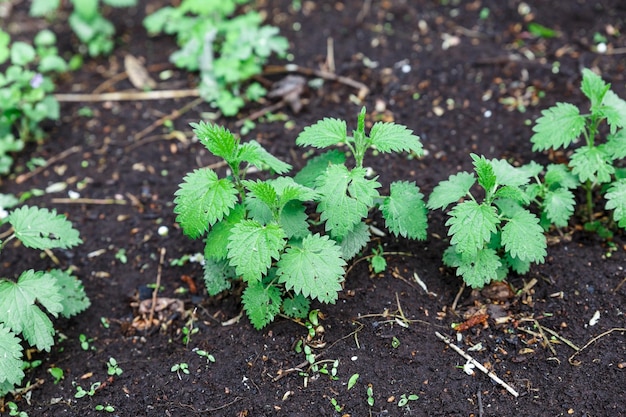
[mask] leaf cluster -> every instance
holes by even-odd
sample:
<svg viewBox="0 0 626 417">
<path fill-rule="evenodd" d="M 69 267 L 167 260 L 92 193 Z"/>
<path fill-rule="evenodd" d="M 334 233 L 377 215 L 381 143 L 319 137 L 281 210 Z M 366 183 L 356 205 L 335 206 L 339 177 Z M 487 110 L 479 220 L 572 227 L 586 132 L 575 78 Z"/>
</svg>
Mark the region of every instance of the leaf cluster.
<svg viewBox="0 0 626 417">
<path fill-rule="evenodd" d="M 577 181 L 575 185 L 568 179 L 565 189 L 582 188 L 586 193 L 586 212 L 590 222 L 592 217 L 594 196 L 592 192 L 598 188 L 606 200 L 604 208 L 613 211 L 613 219 L 619 227 L 626 228 L 626 177 L 626 170 L 619 164 L 626 156 L 626 102 L 611 90 L 611 85 L 589 69 L 583 69 L 581 90 L 589 101 L 589 113 L 582 113 L 580 109 L 573 104 L 561 102 L 543 111 L 533 128 L 534 133 L 531 139 L 533 150 L 541 151 L 549 149 L 573 148 L 580 138 L 584 139 L 581 145 L 575 148 L 567 166 Z M 558 198 L 566 198 L 568 205 L 572 202 L 562 189 Z M 559 169 L 558 176 L 564 176 L 563 170 Z"/>
<path fill-rule="evenodd" d="M 50 30 L 43 30 L 35 36 L 33 45 L 22 41 L 11 42 L 10 35 L 0 29 L 0 65 L 6 64 L 4 71 L 0 73 L 0 175 L 9 173 L 13 160 L 11 154 L 22 150 L 26 141 L 43 139 L 43 131 L 40 125 L 44 120 L 58 120 L 60 116 L 59 102 L 53 97 L 54 85 L 51 75 L 67 70 L 67 64 L 58 54 L 56 46 L 56 36 Z"/>
<path fill-rule="evenodd" d="M 283 56 L 288 48 L 288 41 L 283 37 L 278 35 L 278 28 L 262 24 L 261 14 L 251 10 L 239 15 L 234 15 L 238 6 L 249 3 L 251 0 L 183 0 L 178 7 L 164 7 L 147 16 L 143 23 L 149 33 L 155 34 L 163 32 L 175 36 L 180 49 L 170 56 L 170 61 L 180 68 L 200 73 L 200 93 L 205 100 L 218 108 L 227 116 L 235 115 L 244 104 L 244 98 L 254 100 L 265 95 L 266 91 L 259 83 L 253 83 L 244 88 L 243 83 L 261 72 L 263 66 L 272 53 Z"/>
<path fill-rule="evenodd" d="M 448 212 L 449 218 L 445 226 L 449 226 L 450 246 L 444 253 L 443 260 L 446 265 L 456 268 L 457 274 L 463 277 L 465 283 L 474 288 L 480 288 L 492 281 L 504 279 L 510 270 L 520 273 L 526 273 L 532 263 L 542 263 L 546 255 L 546 240 L 538 217 L 527 208 L 531 202 L 527 189 L 531 178 L 539 174 L 541 166 L 533 164 L 519 168 L 514 167 L 504 160 L 488 160 L 483 157 L 472 154 L 474 173 L 462 172 L 451 176 L 437 185 L 429 197 L 427 207 L 431 209 L 445 209 L 450 205 L 454 205 Z M 482 201 L 477 197 L 477 193 L 472 193 L 472 188 L 476 183 L 482 191 Z"/>
<path fill-rule="evenodd" d="M 101 12 L 103 5 L 114 7 L 129 7 L 136 6 L 138 0 L 71 0 L 73 8 L 68 20 L 70 27 L 78 38 L 88 54 L 93 57 L 110 54 L 113 50 L 115 29 L 113 23 L 104 17 Z M 38 17 L 48 16 L 59 8 L 61 4 L 61 0 L 33 0 L 31 4 L 30 15 Z"/>
<path fill-rule="evenodd" d="M 266 180 L 246 178 L 250 166 L 280 174 L 286 174 L 292 167 L 272 156 L 255 141 L 243 143 L 225 128 L 202 122 L 192 125 L 199 140 L 212 154 L 224 159 L 232 175 L 221 179 L 211 168 L 197 169 L 187 175 L 175 194 L 175 213 L 184 233 L 193 239 L 205 237 L 205 281 L 208 292 L 213 295 L 230 288 L 232 280 L 240 278 L 246 286 L 242 299 L 247 314 L 255 328 L 262 328 L 281 312 L 291 317 L 306 317 L 311 300 L 334 304 L 342 287 L 346 261 L 356 255 L 369 241 L 369 229 L 365 222 L 372 208 L 379 206 L 390 232 L 411 238 L 424 238 L 426 234 L 426 209 L 417 185 L 407 182 L 392 183 L 389 197 L 379 195 L 380 183 L 374 178 L 367 178 L 367 170 L 362 166 L 347 168 L 345 154 L 336 150 L 331 150 L 314 158 L 294 177 L 282 175 Z M 354 137 L 347 137 L 345 121 L 326 119 L 306 129 L 297 140 L 298 144 L 324 148 L 341 143 L 348 143 L 363 156 L 368 148 L 376 147 L 381 152 L 405 150 L 421 151 L 419 140 L 411 131 L 393 124 L 376 123 L 367 137 L 364 131 L 365 109 L 362 110 Z M 313 207 L 324 226 L 324 233 L 317 232 L 311 220 Z"/>
<path fill-rule="evenodd" d="M 30 345 L 40 350 L 49 351 L 54 342 L 54 329 L 50 316 L 71 317 L 86 309 L 90 304 L 81 282 L 69 273 L 58 269 L 52 269 L 46 272 L 29 269 L 21 273 L 16 281 L 6 278 L 0 278 L 0 349 L 3 353 L 0 357 L 0 398 L 16 385 L 20 384 L 24 376 L 23 369 L 23 349 L 20 336 Z M 9 214 L 7 221 L 12 227 L 12 233 L 2 244 L 2 248 L 12 239 L 19 239 L 25 247 L 39 250 L 59 248 L 70 248 L 82 243 L 78 233 L 66 218 L 46 209 L 25 206 L 14 210 Z"/>
</svg>

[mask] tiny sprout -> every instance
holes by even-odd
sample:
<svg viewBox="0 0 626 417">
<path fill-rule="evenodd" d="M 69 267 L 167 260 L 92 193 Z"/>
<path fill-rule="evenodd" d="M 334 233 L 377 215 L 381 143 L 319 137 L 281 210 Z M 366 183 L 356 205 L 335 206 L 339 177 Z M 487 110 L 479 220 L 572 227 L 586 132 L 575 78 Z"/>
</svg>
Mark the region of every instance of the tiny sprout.
<svg viewBox="0 0 626 417">
<path fill-rule="evenodd" d="M 400 342 L 398 338 L 394 336 L 392 339 L 391 344 L 394 349 L 396 349 L 400 346 Z"/>
<path fill-rule="evenodd" d="M 52 376 L 54 378 L 54 382 L 55 386 L 64 377 L 64 373 L 63 369 L 56 367 L 52 367 L 48 369 L 48 371 Z"/>
<path fill-rule="evenodd" d="M 349 390 L 354 387 L 358 380 L 360 375 L 358 373 L 354 373 L 349 379 L 347 386 L 347 390 Z"/>
</svg>

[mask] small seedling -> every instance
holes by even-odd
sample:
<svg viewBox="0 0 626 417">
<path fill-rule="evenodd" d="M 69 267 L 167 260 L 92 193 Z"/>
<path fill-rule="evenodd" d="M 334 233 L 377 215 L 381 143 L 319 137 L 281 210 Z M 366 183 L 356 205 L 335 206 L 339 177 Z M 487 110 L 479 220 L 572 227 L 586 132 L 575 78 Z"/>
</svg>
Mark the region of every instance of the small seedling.
<svg viewBox="0 0 626 417">
<path fill-rule="evenodd" d="M 120 368 L 115 358 L 111 357 L 106 364 L 107 366 L 107 374 L 111 376 L 118 376 L 122 374 L 123 372 L 122 368 Z"/>
<path fill-rule="evenodd" d="M 353 388 L 356 384 L 360 376 L 358 373 L 355 373 L 349 378 L 347 386 L 347 390 L 349 390 Z"/>
<path fill-rule="evenodd" d="M 391 344 L 392 348 L 397 349 L 400 345 L 400 341 L 397 337 L 393 336 L 391 340 Z"/>
<path fill-rule="evenodd" d="M 371 407 L 373 407 L 375 402 L 372 384 L 368 384 L 366 391 L 367 397 L 367 404 Z"/>
<path fill-rule="evenodd" d="M 59 383 L 64 377 L 64 373 L 63 369 L 56 367 L 52 367 L 48 369 L 48 371 L 54 379 L 54 381 L 53 381 L 55 385 Z"/>
<path fill-rule="evenodd" d="M 171 368 L 171 372 L 176 372 L 180 380 L 181 379 L 182 380 L 180 373 L 181 372 L 187 375 L 189 375 L 190 374 L 189 367 L 187 363 L 181 362 L 183 363 L 178 363 L 173 365 Z"/>
<path fill-rule="evenodd" d="M 207 351 L 195 348 L 192 350 L 195 351 L 198 356 L 203 357 L 207 360 L 207 364 L 210 363 L 215 363 L 215 358 L 213 355 L 208 353 Z"/>
<path fill-rule="evenodd" d="M 186 324 L 181 330 L 182 334 L 182 342 L 186 347 L 191 341 L 192 336 L 199 332 L 199 329 L 194 327 L 195 313 L 195 309 Z"/>
<path fill-rule="evenodd" d="M 128 260 L 126 253 L 126 249 L 124 248 L 120 248 L 115 254 L 115 259 L 119 260 L 122 264 L 126 264 Z"/>
<path fill-rule="evenodd" d="M 79 336 L 79 340 L 80 344 L 82 350 L 86 351 L 91 349 L 95 351 L 95 347 L 91 346 L 91 342 L 92 343 L 94 339 L 93 338 L 89 338 L 84 334 L 81 333 Z"/>
<path fill-rule="evenodd" d="M 95 410 L 98 411 L 103 411 L 111 413 L 115 411 L 115 408 L 109 404 L 105 405 L 103 405 L 99 404 L 95 406 Z"/>
<path fill-rule="evenodd" d="M 377 274 L 382 272 L 386 270 L 387 265 L 386 261 L 383 255 L 383 250 L 381 246 L 372 249 L 373 255 L 370 259 L 370 264 L 372 268 L 373 272 Z"/>
<path fill-rule="evenodd" d="M 341 412 L 343 408 L 333 396 L 330 400 L 331 405 L 332 405 L 336 412 Z"/>
<path fill-rule="evenodd" d="M 10 401 L 6 403 L 6 405 L 9 410 L 9 416 L 22 417 L 29 417 L 27 413 L 23 411 L 19 411 L 18 405 L 14 402 Z"/>
<path fill-rule="evenodd" d="M 415 401 L 419 399 L 419 396 L 414 394 L 402 394 L 399 401 L 398 402 L 398 407 L 403 407 L 407 405 L 408 405 L 409 401 Z"/>
<path fill-rule="evenodd" d="M 94 396 L 96 392 L 101 385 L 100 381 L 95 383 L 91 384 L 89 391 L 84 390 L 80 385 L 77 385 L 76 388 L 75 398 L 78 398 L 76 399 L 82 398 L 86 396 Z"/>
</svg>

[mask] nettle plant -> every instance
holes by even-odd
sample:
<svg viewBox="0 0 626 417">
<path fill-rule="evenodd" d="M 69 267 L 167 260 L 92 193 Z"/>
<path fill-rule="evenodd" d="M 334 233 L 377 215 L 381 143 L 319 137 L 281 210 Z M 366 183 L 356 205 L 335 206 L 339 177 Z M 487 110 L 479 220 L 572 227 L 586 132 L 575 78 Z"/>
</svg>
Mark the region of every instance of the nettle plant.
<svg viewBox="0 0 626 417">
<path fill-rule="evenodd" d="M 461 276 L 466 284 L 474 288 L 481 288 L 492 281 L 503 280 L 511 270 L 521 274 L 527 273 L 531 264 L 543 262 L 546 255 L 546 239 L 539 218 L 527 208 L 531 203 L 531 199 L 526 190 L 532 178 L 536 177 L 543 168 L 536 163 L 517 168 L 502 160 L 488 160 L 481 156 L 471 154 L 476 173 L 462 172 L 451 176 L 437 185 L 433 190 L 426 206 L 431 209 L 445 209 L 452 203 L 453 207 L 447 212 L 450 217 L 446 223 L 449 228 L 450 246 L 443 254 L 443 264 L 456 269 L 456 273 Z M 482 193 L 472 193 L 472 189 L 477 182 Z M 553 212 L 558 210 L 551 206 L 546 212 Z"/>
<path fill-rule="evenodd" d="M 379 152 L 394 152 L 409 151 L 422 154 L 420 139 L 402 125 L 378 122 L 372 126 L 369 136 L 365 135 L 365 108 L 358 116 L 357 128 L 350 137 L 344 121 L 328 118 L 304 129 L 297 139 L 297 144 L 325 148 L 344 144 L 354 158 L 355 166 L 347 167 L 347 154 L 333 149 L 314 158 L 294 177 L 285 176 L 292 167 L 270 154 L 256 141 L 242 142 L 226 129 L 202 122 L 192 125 L 199 140 L 212 154 L 224 159 L 231 173 L 222 179 L 210 168 L 198 169 L 187 175 L 175 195 L 175 213 L 184 233 L 193 239 L 205 236 L 205 283 L 210 296 L 229 289 L 233 280 L 242 280 L 245 286 L 241 301 L 250 320 L 257 330 L 268 324 L 280 313 L 296 318 L 305 318 L 310 310 L 310 300 L 317 300 L 323 303 L 335 303 L 343 284 L 346 263 L 368 244 L 370 236 L 366 220 L 374 207 L 379 207 L 389 230 L 396 235 L 419 239 L 426 238 L 426 209 L 419 188 L 412 182 L 399 182 L 391 184 L 389 196 L 383 197 L 377 192 L 381 185 L 376 178 L 368 178 L 368 171 L 362 164 L 367 149 L 375 149 Z M 253 168 L 275 171 L 277 177 L 265 180 L 246 178 Z"/>
<path fill-rule="evenodd" d="M 69 25 L 78 38 L 85 49 L 82 53 L 86 52 L 92 57 L 111 54 L 114 46 L 113 36 L 115 35 L 115 28 L 112 22 L 105 18 L 101 12 L 103 5 L 120 8 L 125 7 L 131 7 L 137 5 L 137 0 L 70 0 L 73 6 L 73 10 L 69 17 Z M 60 7 L 61 0 L 33 0 L 31 4 L 30 15 L 37 17 L 49 16 Z"/>
<path fill-rule="evenodd" d="M 283 56 L 288 48 L 288 41 L 283 37 L 278 35 L 278 28 L 262 24 L 262 16 L 257 12 L 249 10 L 242 14 L 234 16 L 237 7 L 249 3 L 251 0 L 183 0 L 178 7 L 164 7 L 145 18 L 144 25 L 150 34 L 164 33 L 176 36 L 177 42 L 181 49 L 171 54 L 170 59 L 177 67 L 193 72 L 200 72 L 199 92 L 205 100 L 221 110 L 225 116 L 234 116 L 245 103 L 244 99 L 256 100 L 266 95 L 266 91 L 257 81 L 244 86 L 244 83 L 262 72 L 262 68 L 272 53 Z"/>
<path fill-rule="evenodd" d="M 55 87 L 51 76 L 67 70 L 67 64 L 58 54 L 56 46 L 56 36 L 50 30 L 43 30 L 35 36 L 33 45 L 21 41 L 11 42 L 10 35 L 0 30 L 0 87 L 0 174 L 8 174 L 14 161 L 10 154 L 22 150 L 26 141 L 43 139 L 44 132 L 40 124 L 47 120 L 58 120 L 60 116 L 60 106 L 52 93 Z"/>
<path fill-rule="evenodd" d="M 37 271 L 30 269 L 21 273 L 16 280 L 9 278 L 0 278 L 0 357 L 0 398 L 19 385 L 24 377 L 23 345 L 21 339 L 37 349 L 49 351 L 53 345 L 55 332 L 50 316 L 71 317 L 85 310 L 90 304 L 81 282 L 69 272 L 58 269 L 51 269 L 47 271 Z M 22 206 L 14 210 L 3 220 L 3 224 L 8 224 L 12 227 L 4 234 L 0 249 L 4 250 L 10 241 L 19 240 L 24 247 L 39 250 L 49 250 L 57 248 L 67 249 L 82 243 L 78 232 L 64 216 L 44 208 Z"/>
<path fill-rule="evenodd" d="M 613 220 L 622 228 L 626 228 L 626 170 L 623 166 L 623 160 L 626 156 L 626 101 L 620 98 L 611 90 L 611 86 L 603 81 L 601 77 L 588 69 L 582 71 L 582 81 L 581 90 L 590 102 L 589 113 L 581 113 L 580 109 L 572 104 L 559 102 L 554 106 L 544 110 L 533 128 L 535 133 L 531 138 L 533 150 L 540 151 L 549 149 L 570 148 L 583 137 L 583 143 L 573 151 L 568 166 L 575 180 L 566 179 L 566 188 L 582 188 L 585 193 L 585 201 L 586 227 L 595 231 L 602 226 L 594 221 L 594 192 L 598 189 L 606 200 L 604 208 L 613 211 Z M 573 195 L 563 196 L 566 204 L 573 206 L 575 202 Z M 608 126 L 603 131 L 603 123 Z M 565 175 L 562 171 L 559 176 Z"/>
</svg>

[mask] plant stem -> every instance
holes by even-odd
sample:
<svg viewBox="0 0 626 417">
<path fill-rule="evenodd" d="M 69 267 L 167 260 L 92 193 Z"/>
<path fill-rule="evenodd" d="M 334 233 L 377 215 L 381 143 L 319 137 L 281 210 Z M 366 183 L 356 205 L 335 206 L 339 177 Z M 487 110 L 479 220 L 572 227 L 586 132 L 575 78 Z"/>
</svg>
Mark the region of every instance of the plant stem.
<svg viewBox="0 0 626 417">
<path fill-rule="evenodd" d="M 593 221 L 593 203 L 592 188 L 592 184 L 590 180 L 587 180 L 584 186 L 586 194 L 586 209 L 588 217 L 588 221 L 591 222 Z"/>
</svg>

